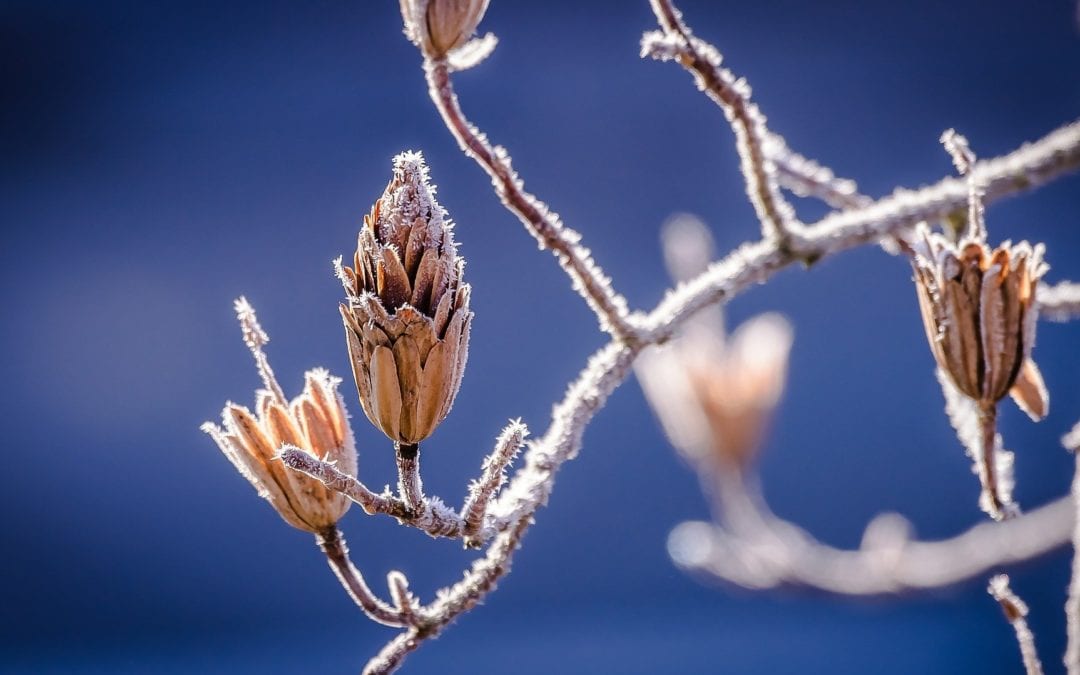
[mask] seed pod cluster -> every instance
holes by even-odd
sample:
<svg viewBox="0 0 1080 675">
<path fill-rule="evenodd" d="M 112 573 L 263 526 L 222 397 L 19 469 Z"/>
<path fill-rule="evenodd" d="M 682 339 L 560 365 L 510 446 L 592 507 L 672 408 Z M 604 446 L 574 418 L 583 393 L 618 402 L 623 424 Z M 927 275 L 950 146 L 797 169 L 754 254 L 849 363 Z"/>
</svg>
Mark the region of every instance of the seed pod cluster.
<svg viewBox="0 0 1080 675">
<path fill-rule="evenodd" d="M 960 392 L 984 406 L 991 406 L 1008 394 L 1036 422 L 1048 412 L 1048 397 L 1040 372 L 1031 357 L 1035 336 L 1037 309 L 1035 295 L 1038 282 L 1048 268 L 1043 261 L 1043 246 L 1023 242 L 1013 245 L 1007 241 L 992 251 L 980 239 L 968 238 L 956 245 L 942 235 L 922 227 L 917 231 L 915 241 L 909 244 L 920 308 L 931 350 L 938 365 Z"/>
<path fill-rule="evenodd" d="M 444 209 L 438 203 L 421 153 L 405 152 L 394 159 L 393 179 L 364 221 L 351 267 L 337 265 L 349 301 L 340 306 L 347 342 L 361 405 L 369 420 L 397 444 L 413 445 L 428 437 L 448 413 L 457 394 L 467 359 L 472 313 L 469 309 L 470 286 L 462 281 L 464 261 L 458 257 L 451 224 Z"/>
</svg>

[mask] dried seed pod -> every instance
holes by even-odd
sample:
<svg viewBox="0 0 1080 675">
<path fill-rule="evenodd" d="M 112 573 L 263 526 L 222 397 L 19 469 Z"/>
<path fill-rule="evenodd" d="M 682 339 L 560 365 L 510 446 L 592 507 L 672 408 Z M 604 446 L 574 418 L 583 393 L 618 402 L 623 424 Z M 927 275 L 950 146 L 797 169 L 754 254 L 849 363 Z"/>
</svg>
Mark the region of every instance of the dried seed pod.
<svg viewBox="0 0 1080 675">
<path fill-rule="evenodd" d="M 1034 344 L 1037 313 L 1035 294 L 1038 281 L 1049 267 L 1043 262 L 1043 246 L 1021 242 L 1016 245 L 1006 242 L 991 251 L 980 237 L 968 237 L 957 244 L 923 226 L 917 230 L 915 241 L 908 244 L 914 270 L 919 303 L 930 347 L 936 361 L 959 391 L 985 408 L 994 405 L 1008 393 L 1034 421 L 1043 418 L 1048 410 L 1048 396 L 1040 373 L 1030 354 Z"/>
<path fill-rule="evenodd" d="M 349 301 L 340 307 L 361 405 L 369 420 L 397 444 L 413 445 L 428 437 L 449 412 L 460 385 L 467 358 L 472 313 L 469 309 L 470 286 L 462 282 L 464 261 L 457 256 L 451 222 L 434 197 L 435 189 L 428 183 L 428 170 L 420 153 L 406 152 L 394 158 L 394 177 L 363 223 L 352 268 L 336 264 Z"/>
<path fill-rule="evenodd" d="M 400 0 L 401 10 L 407 35 L 411 41 L 419 47 L 427 57 L 434 59 L 442 58 L 465 45 L 474 33 L 488 6 L 488 0 Z"/>
<path fill-rule="evenodd" d="M 345 496 L 327 488 L 318 480 L 286 468 L 276 456 L 283 446 L 294 446 L 322 460 L 336 462 L 338 469 L 353 476 L 357 470 L 357 457 L 346 410 L 337 388 L 341 381 L 321 368 L 306 372 L 304 391 L 290 402 L 285 399 L 262 350 L 267 340 L 252 309 L 242 297 L 236 305 L 246 342 L 255 356 L 265 387 L 257 392 L 255 414 L 239 404 L 227 403 L 222 413 L 222 427 L 207 421 L 202 427 L 239 471 L 291 526 L 313 533 L 324 532 L 344 515 L 351 503 Z"/>
<path fill-rule="evenodd" d="M 692 461 L 709 461 L 727 470 L 745 471 L 757 454 L 765 428 L 783 390 L 793 334 L 790 324 L 779 314 L 764 314 L 751 319 L 737 329 L 729 342 L 725 342 L 720 328 L 710 332 L 700 325 L 689 334 L 675 340 L 673 344 L 649 350 L 638 359 L 637 372 L 644 391 L 673 445 Z"/>
</svg>

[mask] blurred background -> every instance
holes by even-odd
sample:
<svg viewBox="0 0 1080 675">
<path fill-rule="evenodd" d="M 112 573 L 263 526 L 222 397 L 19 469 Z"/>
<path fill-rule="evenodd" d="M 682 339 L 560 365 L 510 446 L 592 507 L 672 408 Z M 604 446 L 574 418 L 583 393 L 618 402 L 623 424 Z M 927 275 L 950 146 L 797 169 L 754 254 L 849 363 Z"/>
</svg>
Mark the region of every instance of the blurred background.
<svg viewBox="0 0 1080 675">
<path fill-rule="evenodd" d="M 506 419 L 519 416 L 541 433 L 554 403 L 604 337 L 561 271 L 497 202 L 482 171 L 459 153 L 427 98 L 417 53 L 401 34 L 397 3 L 387 1 L 81 2 L 8 1 L 0 5 L 0 194 L 3 312 L 0 352 L 5 428 L 0 544 L 0 671 L 13 673 L 354 672 L 392 635 L 354 610 L 308 535 L 287 527 L 197 428 L 229 399 L 250 405 L 258 380 L 232 315 L 231 300 L 246 293 L 273 339 L 268 352 L 288 394 L 300 391 L 303 370 L 318 364 L 349 378 L 330 259 L 351 250 L 360 221 L 389 179 L 391 156 L 404 149 L 423 149 L 444 205 L 456 221 L 476 313 L 469 366 L 453 413 L 424 447 L 427 490 L 457 504 Z M 635 382 L 627 382 L 595 420 L 497 594 L 408 661 L 406 673 L 626 673 L 1017 673 L 1022 669 L 1011 630 L 980 580 L 944 592 L 856 602 L 798 591 L 760 594 L 703 585 L 677 572 L 665 554 L 666 535 L 677 522 L 708 515 L 695 478 L 667 446 Z M 984 158 L 1000 154 L 1075 118 L 1080 110 L 1080 34 L 1072 1 L 716 2 L 683 0 L 686 18 L 699 34 L 716 43 L 792 148 L 831 166 L 874 196 L 935 181 L 953 170 L 937 136 L 954 125 Z M 668 283 L 658 244 L 658 227 L 673 211 L 695 212 L 711 226 L 721 252 L 758 233 L 723 116 L 678 67 L 638 59 L 639 34 L 655 26 L 646 1 L 494 0 L 483 25 L 502 39 L 490 61 L 456 78 L 465 111 L 511 153 L 528 186 L 577 228 L 635 309 L 653 306 Z M 907 514 L 922 538 L 945 538 L 979 521 L 977 481 L 945 417 L 906 262 L 869 247 L 780 275 L 730 304 L 731 326 L 762 310 L 783 311 L 796 325 L 789 386 L 760 463 L 765 493 L 775 510 L 835 545 L 856 546 L 867 521 L 885 509 Z M 1068 491 L 1073 464 L 1057 440 L 1080 417 L 1080 325 L 1042 323 L 1036 353 L 1052 395 L 1051 416 L 1037 426 L 1006 402 L 1000 428 L 1017 456 L 1018 502 L 1032 508 Z M 401 568 L 424 598 L 458 577 L 473 555 L 354 509 L 342 521 L 356 562 L 380 591 L 387 571 Z M 1052 281 L 1080 278 L 1080 176 L 989 208 L 990 237 L 1045 241 Z M 1059 671 L 1070 554 L 1064 550 L 1013 570 L 1014 588 L 1032 607 L 1031 620 L 1048 672 Z M 349 380 L 342 389 L 355 418 L 362 478 L 375 488 L 393 480 L 392 447 L 361 416 Z M 800 201 L 800 216 L 810 222 L 826 210 Z"/>
</svg>

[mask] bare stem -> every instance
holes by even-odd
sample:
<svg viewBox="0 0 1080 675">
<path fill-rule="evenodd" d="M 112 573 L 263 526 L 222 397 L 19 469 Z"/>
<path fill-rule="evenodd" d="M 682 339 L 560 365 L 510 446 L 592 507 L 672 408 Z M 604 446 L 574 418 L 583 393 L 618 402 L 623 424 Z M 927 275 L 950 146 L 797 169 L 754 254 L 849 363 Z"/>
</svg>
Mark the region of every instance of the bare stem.
<svg viewBox="0 0 1080 675">
<path fill-rule="evenodd" d="M 747 193 L 761 223 L 763 235 L 783 244 L 793 226 L 797 225 L 793 209 L 780 191 L 775 163 L 765 152 L 764 146 L 771 135 L 766 126 L 765 118 L 751 101 L 749 85 L 721 66 L 721 55 L 712 45 L 694 37 L 671 0 L 651 0 L 651 5 L 662 30 L 662 37 L 657 40 L 655 34 L 647 35 L 643 43 L 643 52 L 662 59 L 673 58 L 694 76 L 699 88 L 721 107 L 736 136 L 736 142 Z"/>
<path fill-rule="evenodd" d="M 996 420 L 997 412 L 995 403 L 979 403 L 978 419 L 980 430 L 981 453 L 977 456 L 977 464 L 978 472 L 989 514 L 994 520 L 1002 520 L 1010 516 L 1011 510 L 1006 505 L 1001 497 L 999 489 L 996 462 Z"/>
<path fill-rule="evenodd" d="M 400 499 L 414 516 L 421 515 L 425 508 L 425 501 L 422 480 L 420 474 L 419 444 L 399 444 L 395 444 L 395 452 L 398 475 L 398 490 Z"/>
<path fill-rule="evenodd" d="M 347 546 L 343 537 L 336 527 L 332 527 L 316 536 L 319 547 L 326 555 L 331 568 L 355 603 L 374 621 L 389 626 L 402 626 L 406 625 L 400 613 L 375 596 L 365 582 L 362 575 L 349 559 Z"/>
<path fill-rule="evenodd" d="M 1080 451 L 1080 433 L 1077 433 L 1076 446 L 1073 450 L 1076 456 L 1077 469 L 1072 487 L 1072 502 L 1073 514 L 1076 519 L 1072 534 L 1073 554 L 1072 575 L 1069 587 L 1069 593 L 1065 608 L 1067 623 L 1068 642 L 1064 660 L 1069 675 L 1080 675 Z M 1080 432 L 1080 424 L 1073 431 Z"/>
<path fill-rule="evenodd" d="M 635 330 L 627 320 L 626 301 L 612 289 L 610 280 L 593 260 L 590 252 L 579 244 L 580 235 L 562 224 L 558 215 L 533 195 L 524 190 L 524 184 L 511 167 L 510 156 L 503 147 L 491 145 L 485 136 L 465 117 L 455 94 L 448 64 L 444 61 L 425 60 L 424 67 L 431 97 L 448 128 L 465 154 L 475 160 L 491 178 L 496 192 L 505 206 L 516 215 L 543 248 L 550 249 L 571 279 L 575 290 L 582 295 L 598 317 L 602 328 L 617 338 L 631 342 L 635 340 Z"/>
<path fill-rule="evenodd" d="M 1014 629 L 1027 675 L 1043 675 L 1043 670 L 1035 645 L 1034 636 L 1027 623 L 1028 606 L 1010 589 L 1008 575 L 1000 574 L 991 579 L 988 591 L 1000 605 L 1005 616 Z"/>
</svg>

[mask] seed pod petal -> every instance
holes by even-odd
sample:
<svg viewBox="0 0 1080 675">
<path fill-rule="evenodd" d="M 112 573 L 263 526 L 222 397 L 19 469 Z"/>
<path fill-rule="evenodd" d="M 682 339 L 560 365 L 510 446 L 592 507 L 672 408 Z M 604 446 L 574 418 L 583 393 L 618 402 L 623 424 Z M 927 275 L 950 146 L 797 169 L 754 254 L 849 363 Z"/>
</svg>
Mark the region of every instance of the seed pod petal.
<svg viewBox="0 0 1080 675">
<path fill-rule="evenodd" d="M 393 353 L 388 347 L 378 346 L 374 351 L 370 367 L 371 377 L 372 401 L 376 418 L 381 429 L 392 438 L 399 438 L 401 410 L 401 392 Z"/>
<path fill-rule="evenodd" d="M 404 335 L 394 344 L 393 351 L 401 393 L 401 407 L 400 428 L 401 438 L 409 443 L 415 443 L 422 439 L 417 430 L 417 407 L 420 391 L 422 374 L 418 350 L 414 341 L 408 335 Z"/>
<path fill-rule="evenodd" d="M 1049 398 L 1041 373 L 1032 359 L 1025 359 L 1014 384 L 1009 392 L 1015 403 L 1034 421 L 1040 421 L 1048 414 Z"/>
<path fill-rule="evenodd" d="M 430 351 L 422 375 L 417 421 L 419 430 L 430 433 L 441 420 L 445 401 L 449 394 L 454 366 L 455 350 L 449 349 L 446 342 L 439 342 Z"/>
</svg>

